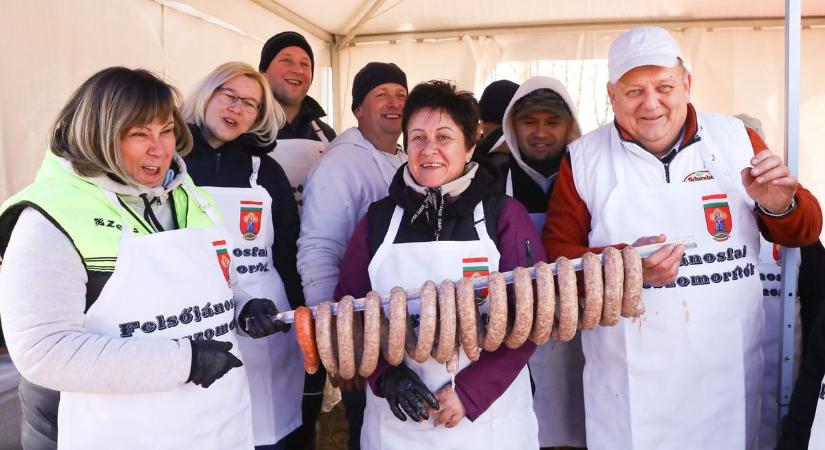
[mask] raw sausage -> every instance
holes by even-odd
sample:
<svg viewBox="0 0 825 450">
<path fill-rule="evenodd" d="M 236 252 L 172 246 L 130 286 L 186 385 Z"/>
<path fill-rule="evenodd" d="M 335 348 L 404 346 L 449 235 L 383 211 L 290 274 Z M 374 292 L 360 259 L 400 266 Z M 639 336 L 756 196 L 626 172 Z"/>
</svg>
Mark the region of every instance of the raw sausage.
<svg viewBox="0 0 825 450">
<path fill-rule="evenodd" d="M 486 330 L 481 326 L 479 328 L 483 336 L 482 343 L 482 347 L 485 351 L 492 352 L 498 349 L 506 335 L 506 331 L 508 315 L 508 303 L 506 285 L 503 275 L 498 272 L 489 273 L 488 280 L 488 287 L 490 307 L 488 313 L 488 318 Z"/>
<path fill-rule="evenodd" d="M 295 336 L 304 356 L 304 367 L 306 372 L 310 374 L 316 373 L 320 364 L 320 358 L 318 352 L 315 335 L 314 321 L 312 317 L 312 313 L 310 309 L 304 306 L 300 306 L 294 312 Z"/>
<path fill-rule="evenodd" d="M 559 257 L 556 262 L 557 277 L 559 292 L 559 304 L 557 308 L 559 319 L 558 325 L 552 334 L 560 341 L 568 341 L 572 339 L 576 333 L 578 318 L 578 305 L 577 284 L 575 270 L 573 264 L 566 257 Z"/>
<path fill-rule="evenodd" d="M 355 373 L 355 359 L 354 336 L 353 329 L 354 325 L 353 296 L 344 296 L 337 304 L 336 324 L 337 334 L 339 376 L 344 379 L 352 379 Z"/>
<path fill-rule="evenodd" d="M 604 297 L 604 284 L 600 258 L 595 254 L 588 252 L 582 256 L 584 288 L 584 306 L 580 323 L 582 329 L 589 330 L 595 329 L 601 320 Z"/>
<path fill-rule="evenodd" d="M 533 322 L 533 288 L 529 270 L 523 267 L 516 267 L 513 272 L 513 285 L 515 300 L 515 316 L 513 326 L 505 341 L 506 346 L 513 349 L 522 346 L 529 336 Z"/>
<path fill-rule="evenodd" d="M 480 353 L 478 345 L 478 330 L 477 326 L 478 318 L 478 311 L 475 302 L 475 294 L 472 280 L 468 278 L 462 278 L 459 282 L 457 289 L 457 303 L 461 345 L 469 360 L 476 361 L 480 358 Z"/>
<path fill-rule="evenodd" d="M 644 313 L 644 306 L 641 300 L 641 294 L 643 281 L 642 274 L 642 264 L 640 255 L 635 247 L 629 246 L 622 250 L 624 269 L 624 292 L 622 304 L 622 317 L 638 317 Z"/>
<path fill-rule="evenodd" d="M 536 277 L 536 297 L 533 328 L 530 337 L 531 341 L 538 345 L 542 345 L 548 340 L 553 329 L 553 325 L 555 310 L 555 289 L 552 270 L 552 266 L 542 261 L 535 265 Z"/>
<path fill-rule="evenodd" d="M 399 287 L 395 287 L 391 290 L 389 306 L 389 324 L 386 353 L 385 358 L 390 365 L 397 366 L 403 361 L 405 350 L 405 340 L 407 332 L 408 319 L 406 297 L 406 292 Z"/>
<path fill-rule="evenodd" d="M 613 247 L 608 247 L 603 250 L 602 254 L 604 265 L 604 295 L 602 315 L 600 324 L 604 326 L 611 326 L 616 324 L 621 314 L 623 293 L 624 276 L 624 272 L 621 252 Z"/>
<path fill-rule="evenodd" d="M 380 298 L 377 293 L 370 291 L 365 298 L 363 337 L 363 350 L 358 372 L 363 377 L 368 377 L 376 368 L 380 349 L 382 312 L 380 304 Z"/>
<path fill-rule="evenodd" d="M 335 323 L 332 318 L 332 310 L 330 302 L 323 302 L 316 308 L 316 335 L 317 343 L 320 359 L 330 376 L 335 376 L 338 372 L 338 367 L 336 347 L 336 338 Z"/>
<path fill-rule="evenodd" d="M 437 324 L 437 304 L 436 289 L 433 281 L 427 281 L 422 287 L 420 293 L 419 324 L 417 338 L 415 332 L 412 333 L 412 339 L 407 342 L 409 355 L 418 363 L 422 363 L 429 358 L 433 347 L 433 343 Z M 414 327 L 409 326 L 410 330 Z"/>
<path fill-rule="evenodd" d="M 456 349 L 456 319 L 455 284 L 449 280 L 445 280 L 440 285 L 438 291 L 438 337 L 432 355 L 436 361 L 442 364 L 447 363 Z"/>
</svg>

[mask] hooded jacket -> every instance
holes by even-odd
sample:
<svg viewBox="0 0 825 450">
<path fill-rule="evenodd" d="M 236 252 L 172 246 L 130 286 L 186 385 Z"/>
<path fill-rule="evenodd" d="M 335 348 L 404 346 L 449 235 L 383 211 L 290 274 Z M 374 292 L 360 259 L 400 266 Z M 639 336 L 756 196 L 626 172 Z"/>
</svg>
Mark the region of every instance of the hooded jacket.
<svg viewBox="0 0 825 450">
<path fill-rule="evenodd" d="M 529 213 L 539 213 L 546 212 L 552 188 L 562 157 L 552 162 L 553 170 L 550 176 L 546 177 L 525 163 L 522 157 L 513 121 L 514 117 L 514 105 L 522 98 L 538 89 L 550 89 L 560 95 L 566 104 L 574 121 L 574 125 L 567 140 L 567 144 L 581 135 L 581 129 L 577 117 L 575 105 L 563 83 L 556 79 L 542 76 L 537 76 L 529 79 L 520 86 L 505 111 L 502 127 L 503 133 L 509 152 L 509 158 L 494 153 L 490 155 L 494 162 L 504 173 L 504 187 L 509 171 L 513 185 L 513 196 L 527 207 Z"/>
<path fill-rule="evenodd" d="M 399 148 L 394 156 L 375 148 L 356 127 L 347 130 L 328 145 L 327 151 L 316 166 L 310 171 L 305 184 L 300 237 L 298 241 L 298 270 L 301 275 L 307 306 L 314 306 L 325 300 L 330 300 L 338 279 L 340 264 L 348 242 L 359 219 L 365 214 L 370 204 L 386 196 L 388 187 L 396 171 L 406 160 L 406 154 Z"/>
</svg>

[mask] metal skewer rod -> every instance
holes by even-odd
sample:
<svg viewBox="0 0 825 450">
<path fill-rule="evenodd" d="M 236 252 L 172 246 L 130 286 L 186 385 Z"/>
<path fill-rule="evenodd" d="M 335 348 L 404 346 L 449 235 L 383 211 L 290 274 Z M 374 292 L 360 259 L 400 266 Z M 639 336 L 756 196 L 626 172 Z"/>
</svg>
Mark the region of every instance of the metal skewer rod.
<svg viewBox="0 0 825 450">
<path fill-rule="evenodd" d="M 648 257 L 663 247 L 670 245 L 684 245 L 687 249 L 696 248 L 697 244 L 692 236 L 671 240 L 661 243 L 650 244 L 636 247 L 642 259 Z M 480 290 L 488 287 L 488 276 L 481 276 L 472 278 L 475 290 Z M 277 314 L 274 319 L 289 323 L 294 323 L 294 311 L 286 311 Z M 416 301 L 420 300 L 421 288 L 406 290 L 407 296 L 407 301 Z M 353 307 L 354 311 L 362 311 L 365 307 L 365 298 L 361 298 L 353 300 Z M 582 259 L 578 258 L 570 260 L 576 271 L 582 270 L 583 266 Z M 380 293 L 381 306 L 385 307 L 389 305 L 389 293 Z M 513 284 L 513 271 L 502 273 L 506 284 Z M 534 267 L 528 267 L 529 274 L 533 280 L 536 276 Z M 556 263 L 550 263 L 553 274 L 557 274 Z M 332 303 L 332 313 L 337 315 L 337 303 Z M 314 318 L 316 315 L 317 305 L 316 307 L 309 307 Z M 598 256 L 603 265 L 603 256 L 599 253 Z"/>
</svg>

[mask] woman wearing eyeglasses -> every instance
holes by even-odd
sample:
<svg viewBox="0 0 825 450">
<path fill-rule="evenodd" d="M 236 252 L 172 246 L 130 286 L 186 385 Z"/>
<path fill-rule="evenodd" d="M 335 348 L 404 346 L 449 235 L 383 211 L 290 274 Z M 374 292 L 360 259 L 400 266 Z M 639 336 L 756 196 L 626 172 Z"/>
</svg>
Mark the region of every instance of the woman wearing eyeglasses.
<svg viewBox="0 0 825 450">
<path fill-rule="evenodd" d="M 277 131 L 285 120 L 283 111 L 272 95 L 267 82 L 253 67 L 241 62 L 228 62 L 217 67 L 195 87 L 194 91 L 184 102 L 183 113 L 194 139 L 193 151 L 184 159 L 195 184 L 210 192 L 223 214 L 225 226 L 234 238 L 232 256 L 236 263 L 236 275 L 241 287 L 252 296 L 273 299 L 278 310 L 289 310 L 303 303 L 301 287 L 296 268 L 296 243 L 299 231 L 298 210 L 287 178 L 281 166 L 266 154 L 274 148 Z M 301 404 L 304 380 L 302 358 L 294 336 L 292 331 L 260 339 L 239 338 L 239 344 L 249 380 L 252 405 L 254 441 L 257 449 L 282 449 L 281 439 L 301 424 Z M 276 314 L 275 309 L 248 313 Z M 255 333 L 262 330 L 249 330 L 252 335 L 266 333 Z"/>
</svg>

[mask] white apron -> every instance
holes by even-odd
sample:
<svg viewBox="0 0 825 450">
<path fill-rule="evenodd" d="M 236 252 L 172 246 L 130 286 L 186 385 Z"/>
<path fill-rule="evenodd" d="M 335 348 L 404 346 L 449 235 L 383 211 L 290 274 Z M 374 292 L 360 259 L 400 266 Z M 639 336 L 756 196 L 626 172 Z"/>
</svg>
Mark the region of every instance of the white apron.
<svg viewBox="0 0 825 450">
<path fill-rule="evenodd" d="M 361 446 L 366 450 L 398 450 L 503 449 L 523 450 L 538 448 L 536 419 L 533 412 L 528 371 L 525 367 L 505 392 L 473 423 L 465 417 L 456 427 L 449 429 L 443 426 L 434 427 L 432 419 L 416 423 L 411 420 L 400 422 L 392 413 L 386 400 L 376 396 L 367 388 L 367 403 L 361 437 Z M 498 269 L 499 252 L 487 233 L 482 205 L 480 202 L 473 211 L 479 241 L 439 241 L 416 243 L 393 244 L 403 215 L 403 210 L 396 207 L 385 239 L 370 262 L 369 271 L 372 288 L 379 292 L 389 292 L 395 285 L 410 289 L 419 288 L 427 279 L 439 283 L 444 279 L 459 280 L 463 275 L 463 265 L 466 258 L 487 257 L 489 270 L 493 271 Z M 430 358 L 421 365 L 405 354 L 404 364 L 417 373 L 431 391 L 435 392 L 451 382 L 445 366 Z M 459 371 L 471 364 L 463 350 L 460 350 Z M 408 309 L 410 314 L 418 314 L 418 302 L 409 302 Z M 481 312 L 486 313 L 488 306 L 485 302 Z"/>
<path fill-rule="evenodd" d="M 323 155 L 329 142 L 318 124 L 314 120 L 310 123 L 319 140 L 301 139 L 279 139 L 275 148 L 268 155 L 278 162 L 284 170 L 292 188 L 300 212 L 302 205 L 303 192 L 307 175 Z"/>
<path fill-rule="evenodd" d="M 577 332 L 572 340 L 567 342 L 550 341 L 538 347 L 529 361 L 530 373 L 535 384 L 535 391 L 533 404 L 539 426 L 539 442 L 541 447 L 569 446 L 578 447 L 586 447 L 585 428 L 585 419 L 582 377 L 584 362 L 581 340 L 581 333 Z M 535 228 L 540 236 L 546 219 L 546 212 L 529 214 Z M 506 194 L 513 197 L 512 170 L 508 170 Z"/>
<path fill-rule="evenodd" d="M 114 192 L 103 191 L 123 215 L 124 225 L 115 270 L 97 300 L 87 312 L 84 327 L 90 332 L 108 336 L 136 339 L 178 339 L 190 336 L 193 340 L 212 339 L 231 342 L 233 354 L 238 355 L 233 293 L 221 264 L 230 262 L 219 254 L 226 249 L 226 233 L 220 225 L 166 231 L 145 236 L 134 235 Z M 112 395 L 62 392 L 58 417 L 58 448 L 83 450 L 116 446 L 121 449 L 181 449 L 185 448 L 240 449 L 253 447 L 248 385 L 244 367 L 232 369 L 208 388 L 188 383 L 166 392 Z M 192 189 L 184 186 L 214 222 L 214 210 Z M 125 337 L 121 325 L 135 322 L 139 325 Z"/>
<path fill-rule="evenodd" d="M 286 333 L 277 333 L 265 338 L 255 339 L 245 336 L 238 336 L 239 346 L 247 373 L 252 401 L 252 414 L 255 446 L 274 444 L 302 424 L 301 405 L 303 395 L 304 373 L 301 353 L 294 335 L 294 329 Z M 223 215 L 226 229 L 232 234 L 236 248 L 231 249 L 238 286 L 254 298 L 272 299 L 279 311 L 291 310 L 282 280 L 273 263 L 274 225 L 271 206 L 272 200 L 267 190 L 257 184 L 257 177 L 261 159 L 253 156 L 249 188 L 204 187 L 212 196 Z"/>
<path fill-rule="evenodd" d="M 646 313 L 639 319 L 622 319 L 617 325 L 584 332 L 582 339 L 586 362 L 584 373 L 587 442 L 589 449 L 755 449 L 759 420 L 762 365 L 761 342 L 762 321 L 761 288 L 756 266 L 760 238 L 752 208 L 743 195 L 738 171 L 721 167 L 702 140 L 688 151 L 699 151 L 706 168 L 716 179 L 701 182 L 664 184 L 653 189 L 632 177 L 625 168 L 628 157 L 615 157 L 616 184 L 601 211 L 593 221 L 589 245 L 594 246 L 635 241 L 638 237 L 666 233 L 669 238 L 694 236 L 699 248 L 688 250 L 675 284 L 669 287 L 647 288 L 642 292 Z M 727 193 L 727 211 L 718 197 L 702 198 Z M 732 217 L 732 227 L 727 235 L 723 232 Z M 712 236 L 710 229 L 723 231 Z"/>
<path fill-rule="evenodd" d="M 765 314 L 765 325 L 762 346 L 764 358 L 764 367 L 762 385 L 761 418 L 759 437 L 759 448 L 765 450 L 772 450 L 777 444 L 779 429 L 779 409 L 780 347 L 782 322 L 781 309 L 781 291 L 782 287 L 781 272 L 782 266 L 779 257 L 779 246 L 767 241 L 762 237 L 758 267 L 763 289 L 763 303 Z M 794 379 L 799 368 L 801 349 L 801 334 L 800 303 L 795 301 Z M 800 249 L 788 249 L 798 253 Z M 795 260 L 799 262 L 798 256 Z"/>
</svg>

